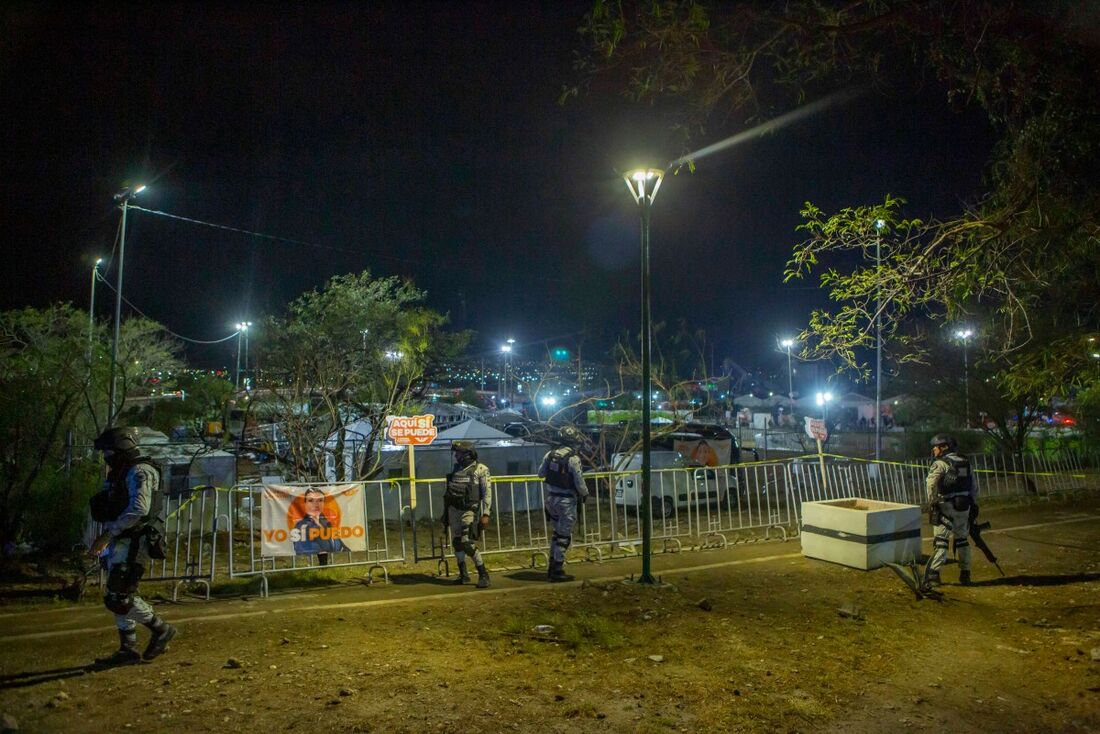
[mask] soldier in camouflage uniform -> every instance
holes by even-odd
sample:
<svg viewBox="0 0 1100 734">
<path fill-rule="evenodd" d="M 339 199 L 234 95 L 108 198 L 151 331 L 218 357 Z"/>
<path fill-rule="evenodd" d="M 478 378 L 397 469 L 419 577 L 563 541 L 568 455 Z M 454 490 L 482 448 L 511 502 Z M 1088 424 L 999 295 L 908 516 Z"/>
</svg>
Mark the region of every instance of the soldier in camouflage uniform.
<svg viewBox="0 0 1100 734">
<path fill-rule="evenodd" d="M 94 558 L 104 557 L 108 571 L 104 604 L 114 614 L 121 647 L 110 656 L 98 658 L 95 663 L 105 666 L 131 664 L 151 660 L 166 651 L 168 644 L 177 634 L 177 629 L 155 614 L 151 606 L 136 594 L 140 580 L 150 565 L 151 549 L 155 557 L 164 558 L 157 524 L 163 520 L 157 514 L 160 474 L 147 457 L 141 456 L 137 443 L 138 435 L 134 428 L 110 428 L 94 440 L 94 447 L 103 452 L 109 471 L 104 490 L 92 499 L 92 518 L 101 523 L 102 531 L 90 548 L 89 555 Z M 138 652 L 136 624 L 145 625 L 152 633 L 143 654 Z"/>
<path fill-rule="evenodd" d="M 573 526 L 576 522 L 578 504 L 583 504 L 588 496 L 580 458 L 573 444 L 578 440 L 576 429 L 562 431 L 560 445 L 545 455 L 538 473 L 544 480 L 545 501 L 544 508 L 547 518 L 553 527 L 548 574 L 548 581 L 555 582 L 570 580 L 563 570 L 566 552 L 571 544 Z"/>
<path fill-rule="evenodd" d="M 971 582 L 971 550 L 969 540 L 969 527 L 971 508 L 976 505 L 976 490 L 969 461 L 957 451 L 957 443 L 953 437 L 940 434 L 931 440 L 933 458 L 926 482 L 927 497 L 934 532 L 933 551 L 925 577 L 926 588 L 936 587 L 941 583 L 940 571 L 946 563 L 950 540 L 954 537 L 954 545 L 960 568 L 960 583 L 968 586 Z"/>
<path fill-rule="evenodd" d="M 448 475 L 444 498 L 445 504 L 444 524 L 449 527 L 459 573 L 456 583 L 463 584 L 471 581 L 467 568 L 467 556 L 472 558 L 479 576 L 476 588 L 486 588 L 490 586 L 490 576 L 475 542 L 483 530 L 488 527 L 492 502 L 491 478 L 489 468 L 477 461 L 478 456 L 472 441 L 454 441 L 451 446 L 454 457 L 454 470 Z"/>
</svg>

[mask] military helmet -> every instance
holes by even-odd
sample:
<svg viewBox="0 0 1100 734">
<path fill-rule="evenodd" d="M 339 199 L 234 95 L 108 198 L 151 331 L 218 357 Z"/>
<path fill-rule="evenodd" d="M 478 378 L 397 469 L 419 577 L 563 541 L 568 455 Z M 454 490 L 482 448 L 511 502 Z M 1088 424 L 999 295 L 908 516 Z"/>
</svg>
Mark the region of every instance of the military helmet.
<svg viewBox="0 0 1100 734">
<path fill-rule="evenodd" d="M 471 458 L 475 461 L 478 457 L 475 445 L 472 441 L 460 440 L 454 440 L 451 445 L 451 451 L 455 454 L 457 459 L 461 460 L 467 457 Z"/>
<path fill-rule="evenodd" d="M 122 456 L 135 459 L 139 454 L 138 442 L 139 436 L 137 429 L 132 427 L 113 427 L 105 430 L 94 440 L 93 445 L 96 450 L 103 451 L 113 451 Z"/>
<path fill-rule="evenodd" d="M 574 448 L 583 442 L 584 438 L 580 431 L 574 426 L 570 425 L 566 425 L 559 430 L 558 435 L 558 441 L 559 445 Z"/>
<path fill-rule="evenodd" d="M 131 427 L 113 427 L 105 430 L 95 439 L 93 445 L 95 449 L 100 451 L 109 450 L 119 451 L 136 450 L 138 446 L 138 433 L 136 429 Z"/>
<path fill-rule="evenodd" d="M 937 434 L 931 439 L 930 443 L 931 447 L 943 446 L 947 448 L 948 450 L 953 451 L 957 448 L 957 442 L 954 437 L 946 434 Z"/>
</svg>

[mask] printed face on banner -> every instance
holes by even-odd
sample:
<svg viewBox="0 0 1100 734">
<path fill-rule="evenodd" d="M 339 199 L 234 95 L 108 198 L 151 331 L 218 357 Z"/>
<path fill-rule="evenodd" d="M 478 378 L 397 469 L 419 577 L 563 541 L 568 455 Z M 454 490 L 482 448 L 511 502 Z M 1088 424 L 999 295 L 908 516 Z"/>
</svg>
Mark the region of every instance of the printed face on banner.
<svg viewBox="0 0 1100 734">
<path fill-rule="evenodd" d="M 261 510 L 262 554 L 268 556 L 310 555 L 366 550 L 365 528 L 361 488 L 357 484 L 302 487 L 279 485 L 268 485 L 264 487 Z"/>
</svg>

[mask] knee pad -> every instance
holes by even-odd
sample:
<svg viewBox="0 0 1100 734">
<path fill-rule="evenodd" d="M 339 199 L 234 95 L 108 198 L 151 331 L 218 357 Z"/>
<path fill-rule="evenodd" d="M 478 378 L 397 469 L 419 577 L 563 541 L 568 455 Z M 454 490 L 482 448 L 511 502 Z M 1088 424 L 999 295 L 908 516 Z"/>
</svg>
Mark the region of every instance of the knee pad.
<svg viewBox="0 0 1100 734">
<path fill-rule="evenodd" d="M 933 538 L 933 548 L 942 548 L 946 549 L 949 544 L 948 539 L 944 538 L 937 537 Z"/>
<path fill-rule="evenodd" d="M 108 591 L 104 597 L 104 604 L 107 609 L 112 612 L 119 615 L 125 615 L 132 609 L 134 602 L 134 598 L 133 593 L 121 594 Z"/>
<path fill-rule="evenodd" d="M 477 553 L 477 547 L 475 543 L 467 538 L 464 543 L 462 550 L 468 555 L 472 557 Z"/>
<path fill-rule="evenodd" d="M 964 538 L 965 539 L 956 539 L 954 544 L 956 549 L 959 549 L 967 547 L 970 545 L 969 540 Z"/>
<path fill-rule="evenodd" d="M 452 546 L 455 552 L 459 552 L 464 550 L 464 545 L 462 537 L 453 537 L 452 540 Z"/>
<path fill-rule="evenodd" d="M 553 535 L 553 543 L 559 546 L 564 550 L 566 550 L 570 547 L 571 543 L 571 536 L 567 536 L 559 535 L 556 531 Z"/>
</svg>

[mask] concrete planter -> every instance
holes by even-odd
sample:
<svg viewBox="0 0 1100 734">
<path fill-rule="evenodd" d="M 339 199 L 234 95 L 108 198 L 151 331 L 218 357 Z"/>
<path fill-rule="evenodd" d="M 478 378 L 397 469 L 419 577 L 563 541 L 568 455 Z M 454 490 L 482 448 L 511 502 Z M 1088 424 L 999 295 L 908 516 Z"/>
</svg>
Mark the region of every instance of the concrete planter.
<svg viewBox="0 0 1100 734">
<path fill-rule="evenodd" d="M 919 559 L 921 552 L 920 534 L 922 519 L 921 509 L 917 506 L 855 498 L 803 503 L 801 541 L 803 555 L 865 570 L 881 567 L 886 562 L 902 562 Z"/>
</svg>

